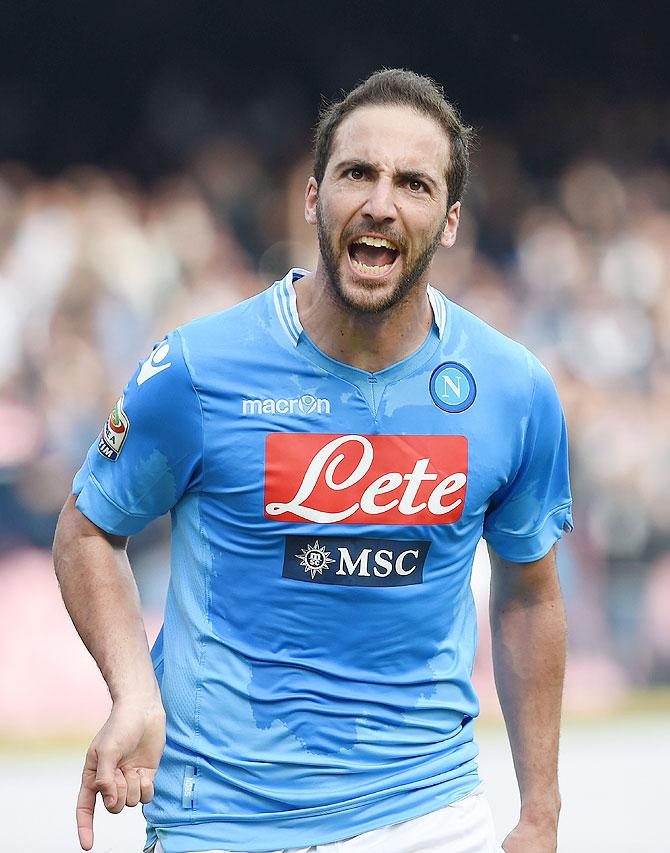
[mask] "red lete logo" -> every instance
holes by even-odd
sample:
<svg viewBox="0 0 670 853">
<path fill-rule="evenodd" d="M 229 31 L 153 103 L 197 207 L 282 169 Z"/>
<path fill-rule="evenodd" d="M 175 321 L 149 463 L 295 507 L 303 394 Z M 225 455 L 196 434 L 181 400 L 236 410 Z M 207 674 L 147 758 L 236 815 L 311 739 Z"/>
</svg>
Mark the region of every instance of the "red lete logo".
<svg viewBox="0 0 670 853">
<path fill-rule="evenodd" d="M 467 482 L 468 445 L 466 436 L 376 435 L 321 435 L 274 433 L 267 436 L 265 479 L 265 514 L 267 518 L 284 522 L 407 524 L 441 524 L 457 522 L 462 514 Z"/>
</svg>

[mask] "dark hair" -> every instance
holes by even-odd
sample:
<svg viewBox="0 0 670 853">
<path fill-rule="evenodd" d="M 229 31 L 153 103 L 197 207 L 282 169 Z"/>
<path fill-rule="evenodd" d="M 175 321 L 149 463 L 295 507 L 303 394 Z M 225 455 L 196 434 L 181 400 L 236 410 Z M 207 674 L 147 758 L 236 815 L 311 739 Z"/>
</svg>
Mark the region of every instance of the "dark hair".
<svg viewBox="0 0 670 853">
<path fill-rule="evenodd" d="M 447 167 L 446 175 L 448 190 L 448 208 L 463 196 L 469 169 L 469 144 L 473 133 L 472 128 L 463 123 L 456 108 L 445 99 L 442 87 L 430 78 L 411 71 L 400 69 L 386 69 L 375 72 L 340 100 L 327 106 L 321 112 L 314 136 L 314 177 L 318 184 L 322 181 L 331 152 L 335 132 L 345 117 L 360 107 L 372 105 L 400 105 L 412 107 L 419 112 L 431 117 L 444 129 L 450 141 L 450 161 Z"/>
</svg>

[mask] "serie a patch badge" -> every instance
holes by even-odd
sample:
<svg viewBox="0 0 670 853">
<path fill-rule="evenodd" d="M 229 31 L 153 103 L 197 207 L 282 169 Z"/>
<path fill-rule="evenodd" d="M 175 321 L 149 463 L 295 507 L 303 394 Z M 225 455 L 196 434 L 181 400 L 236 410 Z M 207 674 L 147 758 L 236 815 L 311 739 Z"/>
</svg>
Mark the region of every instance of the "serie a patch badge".
<svg viewBox="0 0 670 853">
<path fill-rule="evenodd" d="M 130 422 L 123 408 L 124 397 L 122 395 L 117 402 L 104 425 L 98 441 L 98 450 L 103 456 L 111 461 L 116 461 L 122 449 L 127 437 L 130 426 Z"/>
</svg>

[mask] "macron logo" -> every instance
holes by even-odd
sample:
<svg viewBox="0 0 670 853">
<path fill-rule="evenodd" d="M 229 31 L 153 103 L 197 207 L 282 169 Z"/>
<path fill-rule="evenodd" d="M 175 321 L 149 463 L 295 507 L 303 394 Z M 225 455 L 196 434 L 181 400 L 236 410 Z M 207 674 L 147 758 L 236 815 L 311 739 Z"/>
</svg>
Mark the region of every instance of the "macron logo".
<svg viewBox="0 0 670 853">
<path fill-rule="evenodd" d="M 167 369 L 171 366 L 171 362 L 164 362 L 168 355 L 170 347 L 166 340 L 156 347 L 151 354 L 142 365 L 136 379 L 137 386 L 141 386 L 145 382 L 159 373 Z"/>
<path fill-rule="evenodd" d="M 263 414 L 276 415 L 286 415 L 311 416 L 331 413 L 330 400 L 306 394 L 298 398 L 288 398 L 246 399 L 242 401 L 242 415 L 259 415 Z"/>
</svg>

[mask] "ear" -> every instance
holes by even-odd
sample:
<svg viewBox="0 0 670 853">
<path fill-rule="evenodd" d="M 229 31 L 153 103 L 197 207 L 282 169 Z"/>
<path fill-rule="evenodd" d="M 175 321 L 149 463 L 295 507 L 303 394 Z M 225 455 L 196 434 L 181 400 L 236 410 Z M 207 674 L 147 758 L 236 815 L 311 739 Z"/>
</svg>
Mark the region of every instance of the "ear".
<svg viewBox="0 0 670 853">
<path fill-rule="evenodd" d="M 455 202 L 449 210 L 447 216 L 440 241 L 441 245 L 447 248 L 451 247 L 455 243 L 460 217 L 461 202 Z"/>
<path fill-rule="evenodd" d="M 311 225 L 316 225 L 317 221 L 317 212 L 316 212 L 318 196 L 318 186 L 315 179 L 312 175 L 308 180 L 305 192 L 305 208 L 304 212 L 306 221 Z"/>
</svg>

